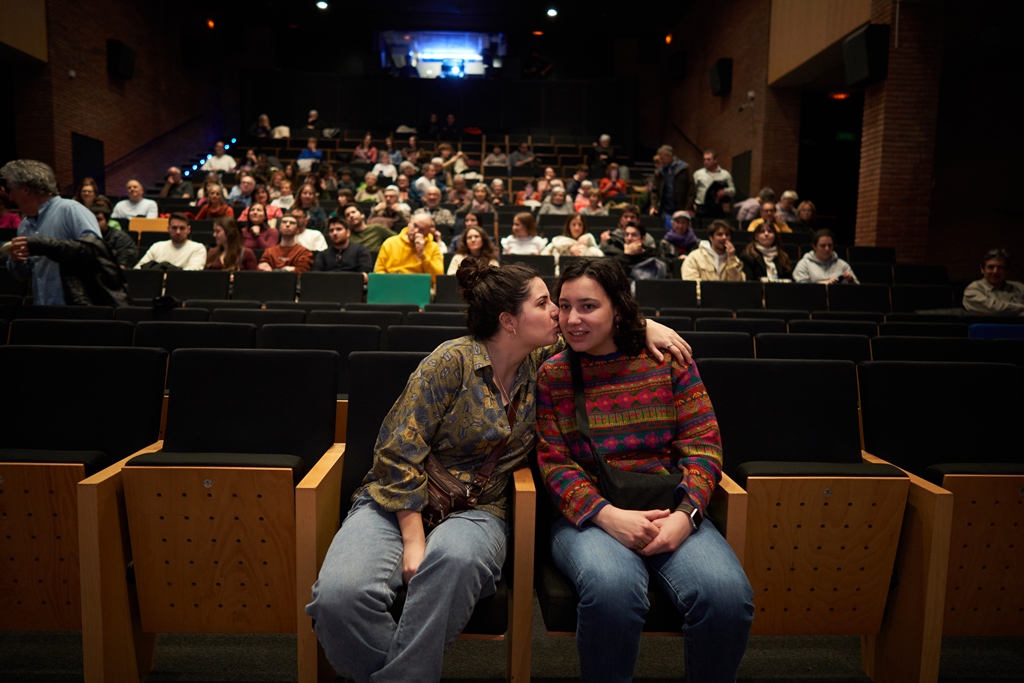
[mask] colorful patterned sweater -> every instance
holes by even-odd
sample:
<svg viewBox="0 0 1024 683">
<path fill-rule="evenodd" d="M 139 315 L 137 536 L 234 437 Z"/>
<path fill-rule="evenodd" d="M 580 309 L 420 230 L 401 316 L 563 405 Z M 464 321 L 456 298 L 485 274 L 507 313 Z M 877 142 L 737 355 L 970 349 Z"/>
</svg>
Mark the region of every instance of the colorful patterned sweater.
<svg viewBox="0 0 1024 683">
<path fill-rule="evenodd" d="M 627 356 L 618 352 L 604 356 L 580 355 L 592 441 L 611 466 L 626 470 L 668 475 L 682 472 L 678 500 L 685 494 L 703 512 L 721 475 L 721 441 L 715 413 L 695 366 L 681 367 L 675 361 L 658 364 L 645 348 L 638 356 Z M 577 430 L 570 362 L 566 351 L 544 362 L 538 374 L 537 422 L 539 467 L 549 491 L 563 515 L 580 528 L 607 502 L 596 487 L 597 473 L 593 457 Z"/>
</svg>

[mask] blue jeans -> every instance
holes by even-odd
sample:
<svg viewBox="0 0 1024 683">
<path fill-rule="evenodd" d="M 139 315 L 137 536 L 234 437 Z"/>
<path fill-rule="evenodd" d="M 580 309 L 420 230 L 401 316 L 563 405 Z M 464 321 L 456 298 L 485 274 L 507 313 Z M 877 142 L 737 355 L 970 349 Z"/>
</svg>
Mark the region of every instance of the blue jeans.
<svg viewBox="0 0 1024 683">
<path fill-rule="evenodd" d="M 388 611 L 402 583 L 403 542 L 395 513 L 385 512 L 365 492 L 355 503 L 331 545 L 312 591 L 313 599 L 305 610 L 315 621 L 315 631 L 330 663 L 339 674 L 359 682 L 412 681 L 440 680 L 444 651 L 465 627 L 479 598 L 494 594 L 505 557 L 508 528 L 504 521 L 489 513 L 476 510 L 458 512 L 428 534 L 425 555 L 416 575 L 409 582 L 404 610 L 397 623 Z"/>
<path fill-rule="evenodd" d="M 732 549 L 708 519 L 675 552 L 644 557 L 623 546 L 595 524 L 579 529 L 562 517 L 552 527 L 552 550 L 555 563 L 576 587 L 580 597 L 576 640 L 583 682 L 631 681 L 649 602 L 646 594 L 651 577 L 681 613 L 685 653 L 685 680 L 689 683 L 734 683 L 746 647 L 753 616 L 752 589 Z"/>
</svg>

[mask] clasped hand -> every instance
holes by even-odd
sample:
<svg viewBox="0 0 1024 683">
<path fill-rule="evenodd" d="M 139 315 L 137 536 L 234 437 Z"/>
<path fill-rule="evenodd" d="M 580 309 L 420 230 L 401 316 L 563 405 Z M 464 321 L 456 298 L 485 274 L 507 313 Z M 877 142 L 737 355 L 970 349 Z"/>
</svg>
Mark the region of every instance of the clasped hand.
<svg viewBox="0 0 1024 683">
<path fill-rule="evenodd" d="M 623 546 L 631 549 L 646 557 L 677 550 L 690 534 L 692 529 L 689 518 L 682 511 L 656 510 L 637 511 L 621 509 L 609 504 L 601 509 L 594 517 L 594 522 Z"/>
</svg>

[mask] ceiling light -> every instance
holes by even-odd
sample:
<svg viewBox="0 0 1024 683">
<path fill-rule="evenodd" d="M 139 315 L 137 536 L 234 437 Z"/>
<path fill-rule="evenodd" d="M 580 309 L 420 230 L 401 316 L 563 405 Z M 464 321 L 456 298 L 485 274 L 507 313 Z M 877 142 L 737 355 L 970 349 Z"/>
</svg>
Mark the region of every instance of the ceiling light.
<svg viewBox="0 0 1024 683">
<path fill-rule="evenodd" d="M 558 15 L 558 11 L 554 8 L 549 8 L 547 11 L 547 16 L 552 17 L 552 18 L 557 16 Z"/>
<path fill-rule="evenodd" d="M 851 94 L 844 92 L 836 92 L 830 94 L 829 97 L 834 100 L 844 100 L 849 98 Z"/>
<path fill-rule="evenodd" d="M 543 31 L 533 31 L 532 34 L 536 36 L 542 36 L 544 35 Z"/>
<path fill-rule="evenodd" d="M 208 19 L 206 23 L 209 29 L 214 29 L 215 25 L 215 23 L 212 19 Z"/>
<path fill-rule="evenodd" d="M 316 3 L 317 7 L 322 10 L 326 10 L 328 8 L 328 4 L 325 0 L 321 0 Z"/>
<path fill-rule="evenodd" d="M 671 33 L 670 33 L 665 36 L 665 41 L 666 45 L 670 45 L 672 43 L 673 37 Z"/>
</svg>

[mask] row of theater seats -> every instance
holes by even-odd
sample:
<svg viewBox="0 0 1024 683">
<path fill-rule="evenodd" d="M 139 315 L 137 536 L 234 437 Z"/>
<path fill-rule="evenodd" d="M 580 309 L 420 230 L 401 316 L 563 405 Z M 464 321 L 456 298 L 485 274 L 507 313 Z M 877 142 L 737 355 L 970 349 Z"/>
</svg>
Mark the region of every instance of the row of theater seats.
<svg viewBox="0 0 1024 683">
<path fill-rule="evenodd" d="M 86 681 L 138 681 L 151 667 L 156 632 L 296 632 L 301 683 L 328 675 L 308 618 L 302 612 L 326 549 L 344 516 L 350 496 L 371 464 L 376 432 L 423 353 L 373 352 L 351 354 L 347 443 L 333 444 L 338 354 L 327 351 L 180 349 L 173 352 L 142 348 L 11 346 L 0 348 L 0 361 L 15 392 L 0 393 L 0 413 L 20 428 L 0 431 L 0 512 L 5 522 L 0 569 L 0 628 L 21 630 L 82 629 Z M 755 590 L 755 635 L 856 634 L 863 636 L 865 671 L 876 681 L 937 681 L 942 635 L 1023 635 L 1024 588 L 1019 580 L 1024 468 L 1016 422 L 1024 408 L 1021 370 L 1003 364 L 707 359 L 699 367 L 721 427 L 725 473 L 710 514 L 737 554 Z M 480 602 L 465 632 L 506 638 L 508 680 L 529 680 L 533 589 L 549 634 L 573 633 L 578 596 L 548 557 L 549 505 L 529 469 L 514 474 L 512 553 L 497 595 Z M 652 586 L 647 632 L 679 633 L 679 619 Z M 169 393 L 164 442 L 155 443 L 165 387 Z M 87 400 L 64 381 L 72 371 Z M 96 429 L 114 419 L 118 428 Z"/>
<path fill-rule="evenodd" d="M 355 350 L 431 351 L 443 342 L 467 334 L 463 312 L 340 311 L 312 311 L 227 308 L 213 310 L 208 321 L 149 320 L 136 322 L 101 320 L 20 319 L 0 324 L 0 342 L 12 345 L 62 345 L 159 347 L 171 351 L 180 348 L 301 348 L 337 350 L 343 357 Z M 688 317 L 662 316 L 657 320 L 684 335 L 697 358 L 788 358 L 866 360 L 996 361 L 1024 365 L 1024 326 L 999 328 L 997 338 L 969 337 L 967 326 L 949 323 L 789 320 L 726 318 L 699 318 L 694 325 Z"/>
</svg>

